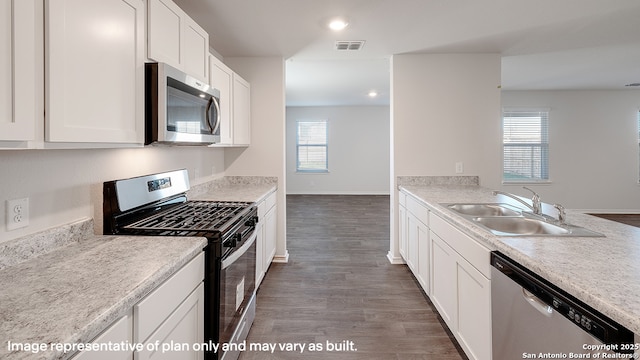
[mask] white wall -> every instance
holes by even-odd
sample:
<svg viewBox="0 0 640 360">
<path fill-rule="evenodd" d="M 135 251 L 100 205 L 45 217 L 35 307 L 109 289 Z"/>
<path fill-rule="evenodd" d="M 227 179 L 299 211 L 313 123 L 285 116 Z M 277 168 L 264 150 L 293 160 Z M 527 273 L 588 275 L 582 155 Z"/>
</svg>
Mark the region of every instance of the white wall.
<svg viewBox="0 0 640 360">
<path fill-rule="evenodd" d="M 425 54 L 420 55 L 394 55 L 392 59 L 391 88 L 392 151 L 391 166 L 391 242 L 388 256 L 391 262 L 402 262 L 398 253 L 396 205 L 397 189 L 395 180 L 397 176 L 455 176 L 455 162 L 462 162 L 464 171 L 461 175 L 478 175 L 482 186 L 494 187 L 500 183 L 501 159 L 500 82 L 500 56 L 496 54 Z"/>
<path fill-rule="evenodd" d="M 541 195 L 543 201 L 562 204 L 568 208 L 613 212 L 640 212 L 640 187 L 638 183 L 639 164 L 638 131 L 638 111 L 640 107 L 640 90 L 586 91 L 502 91 L 502 105 L 506 107 L 550 107 L 549 120 L 549 172 L 551 183 L 547 185 L 530 186 Z M 503 186 L 504 190 L 523 195 L 527 193 L 518 186 Z"/>
<path fill-rule="evenodd" d="M 286 245 L 286 201 L 285 150 L 285 66 L 284 58 L 268 57 L 225 57 L 225 63 L 251 84 L 251 145 L 247 148 L 230 148 L 225 150 L 226 175 L 235 176 L 273 176 L 278 177 L 278 191 L 277 195 L 278 207 L 277 245 L 275 261 L 286 261 L 288 257 Z"/>
<path fill-rule="evenodd" d="M 392 59 L 392 86 L 393 160 L 393 176 L 457 175 L 455 171 L 456 162 L 463 162 L 463 175 L 478 175 L 482 185 L 499 183 L 501 151 L 500 89 L 500 57 L 496 54 L 434 54 L 428 55 L 395 55 Z"/>
<path fill-rule="evenodd" d="M 389 106 L 343 106 L 341 107 L 288 107 L 286 112 L 287 124 L 287 194 L 389 194 L 390 137 Z M 328 173 L 296 173 L 296 124 L 297 120 L 328 120 Z"/>
<path fill-rule="evenodd" d="M 102 183 L 106 181 L 184 168 L 189 171 L 190 180 L 193 184 L 224 175 L 224 150 L 204 147 L 148 147 L 129 149 L 57 150 L 0 150 L 0 242 L 5 241 L 85 218 L 94 217 L 95 211 L 102 212 Z M 24 197 L 30 198 L 30 223 L 28 227 L 6 232 L 5 200 Z"/>
</svg>

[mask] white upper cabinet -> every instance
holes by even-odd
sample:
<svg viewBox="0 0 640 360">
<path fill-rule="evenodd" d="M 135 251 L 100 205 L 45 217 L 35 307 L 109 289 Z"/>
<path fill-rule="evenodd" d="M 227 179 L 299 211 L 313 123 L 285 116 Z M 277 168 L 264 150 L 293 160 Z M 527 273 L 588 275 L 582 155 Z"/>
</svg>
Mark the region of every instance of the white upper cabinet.
<svg viewBox="0 0 640 360">
<path fill-rule="evenodd" d="M 148 8 L 147 20 L 148 42 L 147 46 L 148 58 L 154 61 L 167 63 L 204 82 L 208 82 L 208 56 L 209 34 L 183 11 L 172 0 L 148 0 L 147 4 Z"/>
<path fill-rule="evenodd" d="M 145 8 L 143 0 L 46 0 L 45 5 L 45 84 L 45 140 L 51 142 L 110 143 L 123 143 L 142 144 L 144 140 L 144 24 Z"/>
<path fill-rule="evenodd" d="M 250 84 L 238 75 L 239 74 L 234 73 L 233 80 L 233 127 L 234 125 L 233 133 L 234 145 L 249 145 L 251 141 L 250 124 L 251 120 L 250 107 Z"/>
<path fill-rule="evenodd" d="M 232 102 L 231 100 L 233 84 L 233 71 L 213 55 L 209 55 L 209 65 L 210 77 L 209 84 L 220 91 L 220 138 L 221 136 L 220 144 L 233 144 L 232 121 L 231 117 L 232 111 Z"/>
<path fill-rule="evenodd" d="M 221 140 L 218 146 L 246 146 L 250 145 L 251 136 L 250 131 L 251 114 L 250 109 L 250 84 L 217 58 L 211 54 L 209 57 L 209 84 L 220 91 L 220 111 L 221 119 L 220 132 Z"/>
<path fill-rule="evenodd" d="M 0 0 L 0 141 L 26 141 L 34 139 L 36 119 L 36 63 L 37 58 L 36 49 L 36 0 Z"/>
</svg>

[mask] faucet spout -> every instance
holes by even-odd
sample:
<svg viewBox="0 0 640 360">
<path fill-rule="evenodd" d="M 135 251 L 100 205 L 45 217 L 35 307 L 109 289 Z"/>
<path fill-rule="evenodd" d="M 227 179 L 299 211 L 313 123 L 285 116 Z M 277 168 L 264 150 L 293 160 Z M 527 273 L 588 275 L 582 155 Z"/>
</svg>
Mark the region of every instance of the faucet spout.
<svg viewBox="0 0 640 360">
<path fill-rule="evenodd" d="M 541 214 L 541 203 L 540 196 L 534 192 L 530 188 L 522 187 L 534 193 L 534 195 L 531 200 L 532 204 L 531 205 L 517 196 L 513 194 L 497 190 L 494 190 L 493 193 L 494 196 L 500 194 L 511 198 L 521 203 L 531 210 L 534 214 L 539 215 Z"/>
</svg>

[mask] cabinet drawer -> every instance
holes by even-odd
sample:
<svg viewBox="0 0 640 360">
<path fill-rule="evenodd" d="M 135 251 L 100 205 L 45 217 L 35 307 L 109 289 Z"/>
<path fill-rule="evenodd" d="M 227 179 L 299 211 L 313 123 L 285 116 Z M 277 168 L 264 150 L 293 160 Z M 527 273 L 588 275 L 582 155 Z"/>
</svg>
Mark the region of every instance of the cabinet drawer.
<svg viewBox="0 0 640 360">
<path fill-rule="evenodd" d="M 257 210 L 258 212 L 259 222 L 262 222 L 264 220 L 267 213 L 272 207 L 276 205 L 276 192 L 272 192 L 262 201 L 258 204 L 258 208 Z"/>
<path fill-rule="evenodd" d="M 406 207 L 406 203 L 407 195 L 403 192 L 399 192 L 399 194 L 398 201 L 399 205 L 404 206 Z"/>
<path fill-rule="evenodd" d="M 267 211 L 276 205 L 276 192 L 273 192 L 267 197 L 265 201 L 266 207 L 265 206 L 266 211 Z"/>
<path fill-rule="evenodd" d="M 431 213 L 429 219 L 430 229 L 443 240 L 486 277 L 490 280 L 490 250 L 468 236 L 438 216 Z"/>
<path fill-rule="evenodd" d="M 426 225 L 428 225 L 428 210 L 423 204 L 419 202 L 411 196 L 407 196 L 406 201 L 406 207 L 408 211 L 412 213 L 415 217 Z"/>
<path fill-rule="evenodd" d="M 204 253 L 201 253 L 183 267 L 146 297 L 134 306 L 134 342 L 144 342 L 158 327 L 204 279 Z"/>
</svg>

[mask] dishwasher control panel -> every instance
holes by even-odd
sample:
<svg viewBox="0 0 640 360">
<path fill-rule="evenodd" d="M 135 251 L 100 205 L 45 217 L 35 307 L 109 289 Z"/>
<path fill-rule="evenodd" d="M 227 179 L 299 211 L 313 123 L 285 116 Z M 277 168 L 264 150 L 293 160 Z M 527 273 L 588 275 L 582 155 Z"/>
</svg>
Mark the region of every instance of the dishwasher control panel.
<svg viewBox="0 0 640 360">
<path fill-rule="evenodd" d="M 634 334 L 629 330 L 553 284 L 499 252 L 491 252 L 491 265 L 523 288 L 531 296 L 536 298 L 532 301 L 544 303 L 549 312 L 554 311 L 571 321 L 575 325 L 599 340 L 604 344 L 617 345 L 611 347 L 622 353 L 634 353 L 621 344 L 634 344 Z"/>
</svg>

